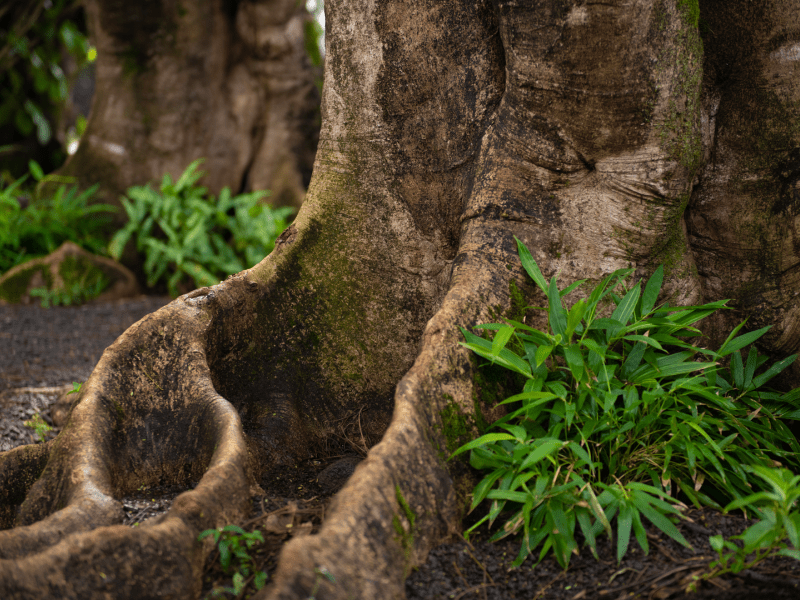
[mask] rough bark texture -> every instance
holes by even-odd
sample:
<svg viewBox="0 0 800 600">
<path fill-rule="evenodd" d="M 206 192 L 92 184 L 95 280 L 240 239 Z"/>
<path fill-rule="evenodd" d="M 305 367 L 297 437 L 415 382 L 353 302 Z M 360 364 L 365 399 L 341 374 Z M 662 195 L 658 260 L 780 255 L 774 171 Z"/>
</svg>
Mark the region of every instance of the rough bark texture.
<svg viewBox="0 0 800 600">
<path fill-rule="evenodd" d="M 751 326 L 774 325 L 768 340 L 768 350 L 784 355 L 796 352 L 800 343 L 800 269 L 800 239 L 798 235 L 798 209 L 800 199 L 800 4 L 793 2 L 749 2 L 742 0 L 727 2 L 713 0 L 703 4 L 703 19 L 708 29 L 705 39 L 706 55 L 703 86 L 703 102 L 712 139 L 706 150 L 707 162 L 689 208 L 688 221 L 691 245 L 703 284 L 704 294 L 709 298 L 735 298 L 737 310 L 717 327 L 723 332 L 736 320 L 749 316 Z M 796 365 L 794 380 L 799 381 Z"/>
<path fill-rule="evenodd" d="M 219 0 L 203 1 L 145 0 L 134 4 L 117 0 L 86 0 L 87 23 L 98 52 L 95 92 L 91 114 L 80 147 L 61 170 L 63 174 L 75 176 L 86 186 L 102 181 L 100 199 L 119 205 L 119 196 L 130 186 L 160 180 L 166 172 L 177 178 L 193 159 L 204 157 L 205 185 L 216 194 L 226 185 L 235 192 L 270 188 L 273 203 L 300 207 L 309 180 L 317 138 L 319 97 L 314 82 L 315 73 L 305 53 L 304 27 L 311 17 L 297 0 Z"/>
<path fill-rule="evenodd" d="M 267 260 L 223 283 L 188 294 L 134 326 L 105 352 L 58 439 L 46 446 L 25 447 L 0 455 L 2 503 L 21 506 L 12 529 L 0 532 L 0 589 L 10 598 L 35 597 L 48 588 L 63 597 L 194 597 L 206 546 L 193 541 L 201 530 L 237 518 L 251 483 L 266 466 L 302 457 L 341 419 L 352 419 L 366 409 L 367 436 L 381 439 L 334 500 L 320 534 L 289 541 L 274 579 L 258 598 L 283 599 L 316 598 L 403 598 L 403 578 L 458 521 L 465 493 L 458 466 L 445 461 L 454 444 L 449 433 L 487 407 L 488 390 L 473 381 L 473 366 L 457 328 L 495 319 L 541 302 L 523 278 L 512 236 L 524 240 L 548 275 L 560 269 L 562 281 L 598 278 L 627 265 L 646 275 L 661 261 L 667 265 L 666 301 L 715 300 L 714 271 L 699 241 L 728 235 L 729 223 L 720 221 L 700 237 L 698 207 L 737 202 L 744 196 L 725 192 L 732 176 L 722 177 L 719 195 L 711 195 L 714 165 L 749 156 L 769 162 L 773 154 L 755 154 L 732 119 L 728 138 L 719 131 L 724 108 L 741 120 L 742 103 L 758 101 L 758 94 L 738 96 L 703 68 L 703 47 L 716 44 L 714 35 L 699 36 L 695 1 L 641 0 L 595 3 L 565 0 L 519 2 L 331 0 L 327 1 L 327 55 L 321 139 L 307 202 Z M 742 60 L 773 82 L 773 69 L 797 69 L 799 0 L 774 1 L 758 23 L 747 13 L 755 3 L 708 3 L 724 30 L 726 19 L 769 32 Z M 183 495 L 159 523 L 126 532 L 118 526 L 120 494 L 145 482 L 187 480 L 203 475 L 199 487 Z M 789 123 L 797 123 L 796 76 L 769 96 Z M 788 261 L 786 240 L 777 248 L 782 220 L 774 218 L 775 232 L 762 245 Z M 774 175 L 796 199 L 796 169 Z M 728 64 L 722 46 L 706 54 L 710 66 Z M 788 157 L 799 146 L 795 129 L 782 138 Z M 323 566 L 337 578 L 333 584 L 315 573 Z M 796 349 L 797 340 L 773 349 Z"/>
</svg>

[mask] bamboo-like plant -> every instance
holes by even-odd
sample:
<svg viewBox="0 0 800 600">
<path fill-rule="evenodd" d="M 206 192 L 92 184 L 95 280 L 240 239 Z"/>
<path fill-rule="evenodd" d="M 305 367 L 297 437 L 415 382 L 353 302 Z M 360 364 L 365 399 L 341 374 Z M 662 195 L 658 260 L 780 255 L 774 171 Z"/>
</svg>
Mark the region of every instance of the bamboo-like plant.
<svg viewBox="0 0 800 600">
<path fill-rule="evenodd" d="M 744 323 L 736 327 L 717 351 L 691 344 L 700 333 L 694 324 L 725 306 L 726 300 L 690 307 L 656 306 L 663 279 L 663 267 L 659 267 L 646 284 L 626 285 L 632 269 L 615 271 L 567 310 L 563 299 L 584 281 L 559 290 L 556 275 L 547 282 L 527 248 L 517 239 L 522 266 L 547 297 L 548 332 L 514 321 L 478 326 L 474 329 L 495 332 L 490 340 L 463 329 L 465 346 L 481 357 L 523 376 L 523 391 L 503 401 L 509 412 L 490 426 L 485 434 L 459 448 L 452 456 L 470 451 L 470 465 L 487 473 L 474 490 L 471 510 L 488 500 L 490 510 L 467 533 L 487 522 L 491 526 L 501 515 L 504 524 L 491 540 L 521 533 L 521 549 L 514 564 L 518 566 L 538 547 L 540 560 L 551 550 L 564 568 L 578 547 L 577 528 L 596 557 L 596 538 L 604 531 L 613 536 L 612 522 L 616 516 L 616 544 L 618 560 L 627 552 L 632 532 L 645 553 L 649 549 L 642 516 L 672 539 L 689 546 L 672 520 L 680 517 L 683 501 L 718 508 L 732 500 L 742 501 L 763 483 L 751 468 L 772 467 L 777 462 L 797 469 L 800 445 L 781 419 L 799 419 L 800 389 L 785 394 L 763 387 L 797 358 L 793 355 L 772 365 L 752 346 L 769 328 L 741 333 Z M 740 352 L 750 345 L 746 358 Z"/>
</svg>

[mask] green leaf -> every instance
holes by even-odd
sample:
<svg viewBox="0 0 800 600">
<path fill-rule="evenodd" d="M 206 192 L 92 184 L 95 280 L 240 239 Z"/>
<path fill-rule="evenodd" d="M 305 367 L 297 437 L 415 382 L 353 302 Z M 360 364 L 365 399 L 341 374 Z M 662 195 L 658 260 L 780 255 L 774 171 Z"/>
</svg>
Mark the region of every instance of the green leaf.
<svg viewBox="0 0 800 600">
<path fill-rule="evenodd" d="M 465 444 L 456 450 L 448 459 L 449 460 L 462 453 L 468 450 L 491 443 L 504 440 L 511 440 L 516 439 L 512 435 L 505 433 L 489 433 L 482 436 Z"/>
<path fill-rule="evenodd" d="M 576 328 L 580 323 L 584 316 L 586 309 L 586 304 L 584 299 L 581 299 L 573 305 L 569 312 L 567 320 L 566 337 L 569 340 Z"/>
<path fill-rule="evenodd" d="M 556 335 L 561 335 L 563 340 L 566 333 L 567 315 L 561 303 L 561 298 L 557 286 L 555 275 L 550 281 L 548 292 L 549 308 L 548 306 L 549 316 L 549 322 L 552 332 Z"/>
<path fill-rule="evenodd" d="M 623 364 L 623 376 L 627 375 L 633 372 L 638 368 L 645 353 L 646 347 L 645 343 L 636 343 Z"/>
<path fill-rule="evenodd" d="M 750 388 L 758 361 L 758 353 L 755 346 L 751 346 L 749 351 L 745 369 L 743 384 L 742 389 Z"/>
<path fill-rule="evenodd" d="M 264 586 L 268 577 L 267 573 L 263 571 L 260 571 L 256 573 L 254 580 L 254 586 L 256 590 L 261 590 Z"/>
<path fill-rule="evenodd" d="M 31 159 L 28 163 L 29 170 L 33 178 L 37 181 L 41 181 L 45 175 L 40 165 L 36 161 Z"/>
<path fill-rule="evenodd" d="M 614 319 L 604 318 L 600 318 L 592 321 L 589 330 L 605 330 L 607 334 L 606 338 L 609 339 L 614 335 L 616 331 L 623 329 L 624 325 L 620 322 Z"/>
<path fill-rule="evenodd" d="M 594 464 L 591 459 L 587 451 L 575 441 L 569 441 L 568 446 L 572 452 L 576 454 L 580 460 L 589 467 L 592 473 L 594 473 Z M 576 462 L 576 466 L 580 466 L 580 463 Z"/>
<path fill-rule="evenodd" d="M 234 524 L 230 524 L 223 527 L 222 530 L 224 532 L 231 532 L 235 533 L 239 535 L 245 535 L 246 533 L 243 528 Z"/>
<path fill-rule="evenodd" d="M 786 368 L 796 361 L 797 356 L 796 354 L 788 357 L 770 366 L 768 370 L 753 379 L 752 384 L 753 388 L 757 389 L 763 386 L 767 382 L 783 371 Z"/>
<path fill-rule="evenodd" d="M 568 395 L 568 391 L 562 384 L 557 381 L 547 381 L 545 384 L 548 389 L 559 398 L 566 399 Z"/>
<path fill-rule="evenodd" d="M 542 403 L 560 397 L 552 393 L 537 391 L 533 391 L 529 392 L 524 392 L 510 397 L 499 403 L 500 404 L 505 404 L 522 400 L 536 400 L 536 403 L 525 403 L 527 407 L 538 405 Z"/>
<path fill-rule="evenodd" d="M 621 322 L 623 325 L 627 324 L 633 314 L 640 295 L 640 285 L 638 282 L 625 296 L 611 315 L 611 319 Z"/>
<path fill-rule="evenodd" d="M 764 335 L 770 328 L 770 325 L 748 333 L 732 339 L 732 334 L 721 347 L 718 352 L 719 356 L 723 357 L 743 348 L 748 345 L 754 342 Z M 733 331 L 737 331 L 744 323 L 742 323 Z"/>
<path fill-rule="evenodd" d="M 641 315 L 643 316 L 651 312 L 654 307 L 663 282 L 663 265 L 660 265 L 647 282 L 642 298 L 641 307 Z"/>
<path fill-rule="evenodd" d="M 514 328 L 509 326 L 504 326 L 499 329 L 495 335 L 492 345 L 492 355 L 499 356 L 501 350 L 505 348 L 506 345 L 514 333 Z"/>
<path fill-rule="evenodd" d="M 569 285 L 568 287 L 560 291 L 561 298 L 567 297 L 566 296 L 588 280 L 578 280 Z"/>
<path fill-rule="evenodd" d="M 528 455 L 520 466 L 520 470 L 525 470 L 564 446 L 564 442 L 556 439 L 550 439 L 548 440 L 536 440 L 540 444 L 531 452 Z"/>
<path fill-rule="evenodd" d="M 24 102 L 24 107 L 36 127 L 37 139 L 42 146 L 46 145 L 50 140 L 52 136 L 52 133 L 50 125 L 44 114 L 35 103 L 34 103 L 29 99 Z"/>
<path fill-rule="evenodd" d="M 642 523 L 640 515 L 638 511 L 632 509 L 631 513 L 633 518 L 632 523 L 635 537 L 646 556 L 649 552 L 649 545 L 647 541 L 647 535 Z"/>
<path fill-rule="evenodd" d="M 564 356 L 571 373 L 575 380 L 579 383 L 588 380 L 586 373 L 580 348 L 578 344 L 574 344 L 564 349 Z"/>
<path fill-rule="evenodd" d="M 554 346 L 543 346 L 539 346 L 535 353 L 535 364 L 537 368 L 542 365 L 554 349 Z"/>
<path fill-rule="evenodd" d="M 632 492 L 632 500 L 639 512 L 647 518 L 657 528 L 677 542 L 690 549 L 692 547 L 673 523 L 665 516 L 653 508 L 649 502 L 653 500 L 647 497 L 647 495 L 641 492 Z"/>
<path fill-rule="evenodd" d="M 215 276 L 200 264 L 192 261 L 187 261 L 182 267 L 182 271 L 191 277 L 194 281 L 197 287 L 209 287 L 219 283 L 219 278 Z"/>
<path fill-rule="evenodd" d="M 215 544 L 219 540 L 220 533 L 217 529 L 207 529 L 200 533 L 197 540 L 201 540 L 206 537 L 210 535 L 214 537 Z"/>
<path fill-rule="evenodd" d="M 504 490 L 490 490 L 487 495 L 487 498 L 497 500 L 503 500 L 516 502 L 521 504 L 525 502 L 528 497 L 528 493 L 524 492 Z"/>
<path fill-rule="evenodd" d="M 525 245 L 515 236 L 515 238 L 522 266 L 531 278 L 542 291 L 546 294 L 548 293 L 548 287 L 546 281 L 531 254 Z"/>
<path fill-rule="evenodd" d="M 501 469 L 504 473 L 513 462 L 512 456 L 505 452 L 504 448 L 497 446 L 492 446 L 487 449 L 482 447 L 471 449 L 469 461 L 471 466 L 476 469 Z"/>
<path fill-rule="evenodd" d="M 194 161 L 187 167 L 174 186 L 176 194 L 184 189 L 193 186 L 205 173 L 201 171 L 199 172 L 195 172 L 197 168 L 204 160 L 202 157 Z"/>
<path fill-rule="evenodd" d="M 716 454 L 704 444 L 697 444 L 696 447 L 698 453 L 714 466 L 719 475 L 720 478 L 723 483 L 727 483 L 727 477 L 725 469 L 722 466 Z"/>
<path fill-rule="evenodd" d="M 631 507 L 626 503 L 620 505 L 620 511 L 617 519 L 618 523 L 617 532 L 617 561 L 620 562 L 626 553 L 629 545 L 631 528 L 633 519 Z"/>
<path fill-rule="evenodd" d="M 747 528 L 743 533 L 736 537 L 744 542 L 744 551 L 748 553 L 752 552 L 762 547 L 765 541 L 772 537 L 775 533 L 773 524 L 766 520 L 762 520 Z"/>
<path fill-rule="evenodd" d="M 692 421 L 687 421 L 686 424 L 693 428 L 705 438 L 708 444 L 715 452 L 719 457 L 725 457 L 721 450 L 707 432 L 696 423 Z"/>
<path fill-rule="evenodd" d="M 737 351 L 732 353 L 731 367 L 734 383 L 738 389 L 742 389 L 744 380 L 744 370 L 742 358 L 740 352 Z"/>
<path fill-rule="evenodd" d="M 610 523 L 610 518 L 614 515 L 607 515 L 603 509 L 591 485 L 586 485 L 584 492 L 584 498 L 588 498 L 590 508 L 595 516 L 602 525 L 608 536 L 612 537 L 612 531 Z"/>
<path fill-rule="evenodd" d="M 800 550 L 796 549 L 783 548 L 778 550 L 777 554 L 780 556 L 785 556 L 796 560 L 800 560 Z"/>
<path fill-rule="evenodd" d="M 798 526 L 794 519 L 790 515 L 785 518 L 783 523 L 786 534 L 790 541 L 792 545 L 797 549 L 800 545 L 800 535 L 798 532 Z"/>
<path fill-rule="evenodd" d="M 592 553 L 595 559 L 599 560 L 599 558 L 596 547 L 596 535 L 590 521 L 589 515 L 585 509 L 578 508 L 575 512 L 581 531 L 583 534 L 586 542 L 589 546 Z"/>
<path fill-rule="evenodd" d="M 652 338 L 652 337 L 640 335 L 626 335 L 623 339 L 630 341 L 642 342 L 647 345 L 654 347 L 660 350 L 664 350 L 662 346 L 657 340 Z"/>
<path fill-rule="evenodd" d="M 527 377 L 531 377 L 530 365 L 512 352 L 507 349 L 503 349 L 498 356 L 493 355 L 491 351 L 491 345 L 489 342 L 471 334 L 462 328 L 462 332 L 470 341 L 470 343 L 458 343 L 471 350 L 484 358 L 521 374 Z"/>
<path fill-rule="evenodd" d="M 221 541 L 218 545 L 220 556 L 220 562 L 223 569 L 227 572 L 230 566 L 231 555 L 230 548 L 230 543 L 227 541 Z"/>
<path fill-rule="evenodd" d="M 117 232 L 112 238 L 109 244 L 108 251 L 110 256 L 116 260 L 120 259 L 125 246 L 130 238 L 133 232 L 132 228 L 126 227 Z"/>
<path fill-rule="evenodd" d="M 525 428 L 519 425 L 514 425 L 504 424 L 501 426 L 513 435 L 516 441 L 522 444 L 527 441 L 528 437 Z"/>
<path fill-rule="evenodd" d="M 589 297 L 588 306 L 589 314 L 592 314 L 599 303 L 609 293 L 614 289 L 619 282 L 623 280 L 633 272 L 633 269 L 619 269 L 610 274 L 594 288 Z M 611 285 L 614 280 L 618 281 Z"/>
</svg>

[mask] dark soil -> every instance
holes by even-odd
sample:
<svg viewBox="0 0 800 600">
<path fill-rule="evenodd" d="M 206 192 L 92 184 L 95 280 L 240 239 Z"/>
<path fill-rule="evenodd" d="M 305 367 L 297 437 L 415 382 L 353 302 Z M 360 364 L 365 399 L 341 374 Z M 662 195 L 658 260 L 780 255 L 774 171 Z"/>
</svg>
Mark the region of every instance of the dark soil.
<svg viewBox="0 0 800 600">
<path fill-rule="evenodd" d="M 253 562 L 248 566 L 249 574 L 245 577 L 242 598 L 257 590 L 254 581 L 256 573 L 263 572 L 270 578 L 277 567 L 278 556 L 283 544 L 291 538 L 316 533 L 323 520 L 329 500 L 347 479 L 347 464 L 354 459 L 347 456 L 324 459 L 313 459 L 292 466 L 276 468 L 262 475 L 261 486 L 267 494 L 253 497 L 251 514 L 240 526 L 247 532 L 260 531 L 264 542 L 255 543 L 248 553 Z M 222 597 L 230 597 L 234 594 L 225 594 L 221 590 L 233 588 L 232 576 L 238 563 L 233 561 L 227 570 L 222 566 L 218 550 L 210 556 L 206 563 L 203 578 L 202 598 L 211 597 L 222 592 Z M 324 476 L 325 472 L 340 476 L 332 478 Z"/>
<path fill-rule="evenodd" d="M 534 556 L 516 570 L 510 566 L 519 552 L 519 543 L 512 541 L 490 543 L 472 540 L 471 544 L 459 540 L 438 547 L 431 552 L 425 566 L 411 574 L 405 585 L 408 599 L 479 599 L 574 600 L 600 598 L 615 600 L 624 598 L 721 600 L 800 599 L 800 562 L 787 558 L 771 558 L 748 570 L 698 583 L 696 592 L 688 593 L 687 588 L 709 571 L 709 562 L 717 558 L 707 539 L 721 533 L 727 538 L 739 533 L 752 523 L 737 515 L 724 515 L 709 509 L 700 510 L 690 509 L 685 515 L 690 519 L 677 525 L 694 550 L 687 549 L 651 526 L 648 534 L 649 554 L 645 555 L 633 539 L 628 552 L 619 564 L 616 560 L 616 548 L 607 537 L 598 540 L 598 561 L 587 548 L 582 548 L 579 555 L 573 556 L 565 572 L 551 555 L 536 566 Z"/>
<path fill-rule="evenodd" d="M 493 599 L 560 600 L 646 598 L 661 600 L 683 598 L 724 600 L 768 598 L 772 600 L 800 598 L 800 562 L 785 558 L 771 558 L 744 572 L 699 583 L 697 593 L 684 592 L 696 577 L 702 576 L 715 556 L 707 541 L 709 536 L 720 533 L 729 537 L 741 532 L 749 523 L 737 515 L 724 516 L 712 510 L 691 510 L 679 529 L 694 548 L 692 552 L 652 528 L 649 533 L 650 553 L 646 557 L 633 540 L 625 558 L 617 564 L 615 548 L 608 539 L 598 540 L 599 561 L 586 548 L 572 558 L 567 572 L 550 556 L 534 567 L 531 559 L 518 569 L 509 568 L 519 549 L 514 541 L 487 544 L 485 533 L 478 532 L 471 545 L 457 538 L 432 550 L 425 565 L 411 572 L 405 587 L 408 599 Z M 142 297 L 116 303 L 45 309 L 29 306 L 0 306 L 0 394 L 11 397 L 14 388 L 59 386 L 86 379 L 105 348 L 131 324 L 170 301 L 164 297 Z M 351 448 L 332 445 L 324 457 L 265 473 L 260 484 L 266 494 L 254 497 L 252 511 L 243 525 L 245 531 L 260 530 L 266 540 L 249 551 L 256 571 L 273 572 L 281 545 L 292 536 L 313 534 L 322 522 L 327 501 L 352 470 L 354 459 L 341 457 L 352 453 Z M 177 488 L 143 489 L 123 501 L 127 524 L 134 526 L 167 510 L 181 489 Z M 218 555 L 212 554 L 204 574 L 204 597 L 216 588 L 233 586 L 231 576 L 223 571 Z M 42 394 L 16 394 L 17 401 L 43 402 Z M 30 407 L 17 407 L 27 415 Z"/>
</svg>

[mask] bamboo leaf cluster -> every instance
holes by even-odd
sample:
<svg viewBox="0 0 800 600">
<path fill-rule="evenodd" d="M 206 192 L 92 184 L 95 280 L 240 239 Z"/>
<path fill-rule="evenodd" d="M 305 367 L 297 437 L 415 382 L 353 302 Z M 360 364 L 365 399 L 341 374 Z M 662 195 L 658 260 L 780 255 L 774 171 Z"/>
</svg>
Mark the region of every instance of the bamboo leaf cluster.
<svg viewBox="0 0 800 600">
<path fill-rule="evenodd" d="M 509 411 L 478 438 L 460 447 L 452 456 L 468 452 L 471 466 L 486 473 L 474 490 L 471 509 L 488 504 L 488 511 L 467 533 L 486 523 L 504 522 L 491 540 L 519 534 L 522 546 L 514 565 L 519 566 L 536 549 L 540 560 L 551 551 L 565 569 L 581 537 L 596 556 L 596 538 L 604 533 L 615 538 L 617 559 L 623 558 L 633 537 L 646 553 L 648 549 L 645 520 L 681 544 L 689 545 L 675 525 L 687 503 L 720 509 L 732 500 L 743 508 L 764 483 L 762 470 L 781 465 L 797 470 L 799 445 L 783 420 L 800 418 L 800 389 L 784 394 L 764 386 L 797 358 L 793 355 L 769 366 L 753 345 L 769 328 L 742 333 L 744 322 L 735 328 L 717 351 L 693 344 L 701 335 L 696 322 L 725 307 L 727 300 L 680 308 L 656 303 L 664 280 L 661 266 L 646 283 L 628 284 L 632 269 L 615 271 L 567 309 L 564 299 L 585 281 L 559 289 L 556 275 L 547 281 L 526 247 L 517 239 L 522 266 L 547 298 L 547 332 L 514 320 L 475 327 L 480 336 L 463 328 L 464 346 L 483 358 L 523 376 L 523 390 L 501 402 Z"/>
</svg>

